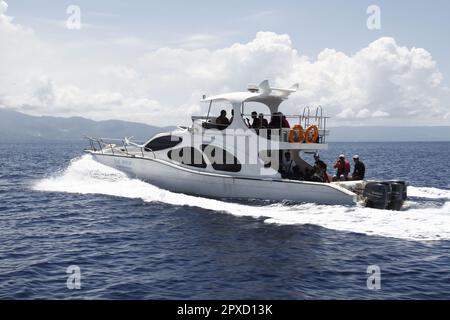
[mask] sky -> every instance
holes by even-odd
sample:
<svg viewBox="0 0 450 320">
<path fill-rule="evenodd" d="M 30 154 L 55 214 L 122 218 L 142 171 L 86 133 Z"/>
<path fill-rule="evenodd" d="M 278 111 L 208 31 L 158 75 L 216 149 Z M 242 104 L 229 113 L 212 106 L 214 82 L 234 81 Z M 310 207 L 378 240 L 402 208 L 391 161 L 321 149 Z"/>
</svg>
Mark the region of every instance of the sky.
<svg viewBox="0 0 450 320">
<path fill-rule="evenodd" d="M 122 1 L 0 0 L 0 105 L 33 115 L 80 116 L 97 120 L 120 119 L 158 125 L 188 124 L 190 115 L 204 114 L 207 107 L 198 102 L 203 94 L 211 95 L 229 91 L 242 91 L 250 83 L 258 83 L 267 78 L 274 86 L 289 86 L 299 82 L 300 88 L 281 109 L 288 114 L 301 113 L 304 105 L 322 105 L 334 125 L 450 125 L 450 40 L 450 2 L 446 0 L 422 1 L 366 1 L 362 0 L 330 1 Z M 368 28 L 367 23 L 373 16 L 366 9 L 375 4 L 380 10 L 379 29 Z M 73 11 L 66 12 L 74 4 L 80 11 L 80 28 L 68 28 L 66 21 L 73 22 Z"/>
</svg>

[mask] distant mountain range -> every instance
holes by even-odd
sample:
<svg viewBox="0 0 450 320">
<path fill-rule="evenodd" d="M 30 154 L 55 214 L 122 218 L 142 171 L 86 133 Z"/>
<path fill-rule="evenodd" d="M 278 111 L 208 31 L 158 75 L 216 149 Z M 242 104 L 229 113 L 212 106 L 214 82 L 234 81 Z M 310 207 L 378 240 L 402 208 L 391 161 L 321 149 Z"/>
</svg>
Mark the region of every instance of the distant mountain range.
<svg viewBox="0 0 450 320">
<path fill-rule="evenodd" d="M 133 140 L 140 141 L 145 141 L 155 134 L 164 131 L 172 130 L 176 127 L 165 127 L 165 128 L 136 123 L 117 120 L 95 121 L 79 117 L 64 118 L 60 117 L 38 116 L 32 116 L 7 109 L 0 108 L 0 142 L 15 142 L 43 140 L 56 141 L 74 141 L 83 139 L 84 136 L 116 138 L 123 138 L 126 136 L 134 136 Z"/>
<path fill-rule="evenodd" d="M 0 142 L 43 141 L 47 140 L 58 141 L 73 141 L 80 140 L 86 135 L 97 137 L 122 138 L 126 136 L 134 136 L 135 141 L 144 141 L 156 133 L 172 130 L 176 127 L 159 127 L 136 123 L 117 120 L 95 121 L 79 117 L 64 118 L 60 117 L 38 116 L 32 116 L 0 107 Z M 328 128 L 332 131 L 328 138 L 328 142 L 345 142 L 408 141 L 450 141 L 450 126 L 432 127 L 372 127 L 340 127 Z"/>
</svg>

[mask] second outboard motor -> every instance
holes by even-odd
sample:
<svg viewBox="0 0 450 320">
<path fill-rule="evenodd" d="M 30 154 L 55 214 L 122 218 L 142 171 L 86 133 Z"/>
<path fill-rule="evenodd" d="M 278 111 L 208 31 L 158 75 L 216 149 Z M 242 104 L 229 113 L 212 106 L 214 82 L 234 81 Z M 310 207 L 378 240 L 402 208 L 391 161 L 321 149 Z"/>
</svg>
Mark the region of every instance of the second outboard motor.
<svg viewBox="0 0 450 320">
<path fill-rule="evenodd" d="M 362 195 L 366 198 L 365 202 L 367 207 L 379 209 L 387 209 L 390 202 L 391 196 L 391 186 L 389 183 L 371 182 L 372 183 L 367 183 L 365 187 Z"/>
<path fill-rule="evenodd" d="M 390 201 L 387 209 L 399 211 L 403 205 L 403 204 L 407 197 L 407 187 L 405 182 L 403 181 L 392 181 L 388 183 L 391 185 L 391 194 Z"/>
</svg>

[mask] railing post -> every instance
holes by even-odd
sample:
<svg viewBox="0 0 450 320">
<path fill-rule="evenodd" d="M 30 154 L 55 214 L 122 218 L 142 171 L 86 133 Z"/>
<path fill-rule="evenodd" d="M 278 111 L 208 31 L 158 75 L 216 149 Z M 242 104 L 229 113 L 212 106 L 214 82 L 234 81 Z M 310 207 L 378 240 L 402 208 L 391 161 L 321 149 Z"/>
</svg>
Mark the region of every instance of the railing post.
<svg viewBox="0 0 450 320">
<path fill-rule="evenodd" d="M 123 149 L 121 151 L 125 150 L 125 153 L 128 154 L 125 142 L 125 140 L 122 140 L 122 145 Z"/>
</svg>

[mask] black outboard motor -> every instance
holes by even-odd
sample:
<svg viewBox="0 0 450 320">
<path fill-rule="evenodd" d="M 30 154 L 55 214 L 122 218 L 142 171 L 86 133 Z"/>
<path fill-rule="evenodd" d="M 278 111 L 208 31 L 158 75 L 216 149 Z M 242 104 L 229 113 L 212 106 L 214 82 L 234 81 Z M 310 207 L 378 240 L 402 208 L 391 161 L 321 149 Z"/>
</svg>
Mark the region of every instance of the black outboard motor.
<svg viewBox="0 0 450 320">
<path fill-rule="evenodd" d="M 407 197 L 407 187 L 405 182 L 403 181 L 392 181 L 388 183 L 392 186 L 391 187 L 392 190 L 391 195 L 390 202 L 388 206 L 388 209 L 392 210 L 399 211 L 403 205 Z"/>
<path fill-rule="evenodd" d="M 386 182 L 373 182 L 367 183 L 363 192 L 363 196 L 365 197 L 365 203 L 367 207 L 379 209 L 387 209 L 392 210 L 399 211 L 407 198 L 407 184 L 403 181 L 388 181 Z"/>
<path fill-rule="evenodd" d="M 379 209 L 387 209 L 390 202 L 391 194 L 391 187 L 389 183 L 371 182 L 366 184 L 362 195 L 366 198 L 365 202 L 367 207 Z"/>
</svg>

